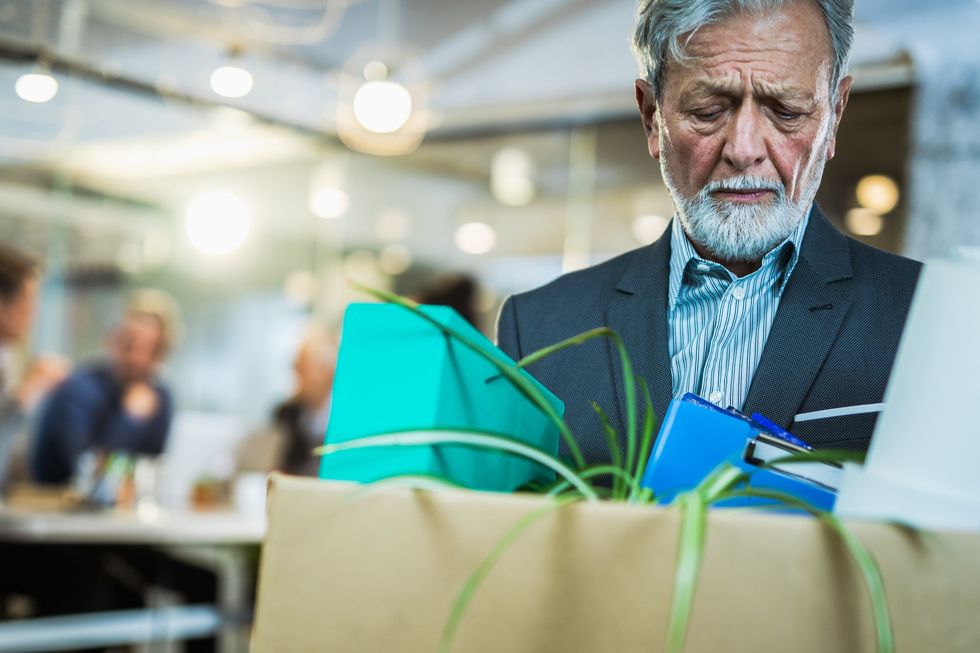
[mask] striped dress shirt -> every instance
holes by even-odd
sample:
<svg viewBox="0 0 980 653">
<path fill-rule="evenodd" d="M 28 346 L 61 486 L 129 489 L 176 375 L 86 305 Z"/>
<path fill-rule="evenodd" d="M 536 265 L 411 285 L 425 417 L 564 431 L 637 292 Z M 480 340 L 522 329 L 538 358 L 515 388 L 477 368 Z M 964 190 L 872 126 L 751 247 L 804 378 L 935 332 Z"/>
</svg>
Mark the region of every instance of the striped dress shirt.
<svg viewBox="0 0 980 653">
<path fill-rule="evenodd" d="M 691 391 L 718 405 L 742 409 L 769 334 L 784 289 L 798 260 L 800 247 L 809 219 L 809 211 L 790 236 L 762 258 L 760 269 L 739 279 L 722 265 L 701 258 L 690 243 L 678 219 L 672 221 L 668 298 L 669 347 L 674 398 Z"/>
</svg>

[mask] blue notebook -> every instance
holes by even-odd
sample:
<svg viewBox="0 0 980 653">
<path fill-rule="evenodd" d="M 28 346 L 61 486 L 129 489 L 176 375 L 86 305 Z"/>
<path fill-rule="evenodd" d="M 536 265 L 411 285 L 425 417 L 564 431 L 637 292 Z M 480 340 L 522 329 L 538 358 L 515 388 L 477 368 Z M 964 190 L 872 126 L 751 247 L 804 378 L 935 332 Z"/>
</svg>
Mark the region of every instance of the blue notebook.
<svg viewBox="0 0 980 653">
<path fill-rule="evenodd" d="M 764 463 L 795 452 L 810 449 L 805 443 L 775 425 L 768 426 L 756 416 L 750 418 L 734 410 L 718 407 L 691 393 L 672 401 L 665 416 L 642 481 L 643 487 L 651 489 L 661 503 L 669 503 L 680 493 L 695 487 L 722 463 L 729 462 L 750 475 L 749 483 L 753 488 L 776 490 L 790 494 L 820 509 L 832 510 L 836 497 L 836 488 L 839 466 L 821 462 L 788 464 L 779 469 L 762 467 Z M 730 507 L 772 504 L 767 499 L 741 498 L 723 501 L 716 505 Z"/>
</svg>

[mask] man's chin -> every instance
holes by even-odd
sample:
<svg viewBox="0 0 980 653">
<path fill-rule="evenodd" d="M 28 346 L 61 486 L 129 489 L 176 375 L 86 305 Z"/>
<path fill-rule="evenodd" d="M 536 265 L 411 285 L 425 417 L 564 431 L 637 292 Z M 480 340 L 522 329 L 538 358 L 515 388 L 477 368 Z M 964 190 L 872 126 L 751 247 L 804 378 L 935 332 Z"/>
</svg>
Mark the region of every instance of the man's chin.
<svg viewBox="0 0 980 653">
<path fill-rule="evenodd" d="M 768 224 L 776 212 L 776 202 L 773 198 L 761 199 L 753 201 L 734 201 L 713 197 L 711 199 L 715 213 L 725 221 L 736 220 L 743 222 L 749 220 L 759 225 Z"/>
<path fill-rule="evenodd" d="M 772 248 L 767 249 L 763 251 L 737 251 L 717 249 L 707 246 L 703 246 L 706 251 L 712 260 L 730 264 L 752 264 L 759 263 Z"/>
<path fill-rule="evenodd" d="M 765 237 L 759 235 L 748 236 L 744 232 L 735 234 L 729 234 L 727 238 L 720 240 L 716 238 L 700 238 L 698 243 L 714 260 L 723 261 L 727 263 L 758 263 L 771 251 L 784 241 L 786 237 L 772 234 Z"/>
</svg>

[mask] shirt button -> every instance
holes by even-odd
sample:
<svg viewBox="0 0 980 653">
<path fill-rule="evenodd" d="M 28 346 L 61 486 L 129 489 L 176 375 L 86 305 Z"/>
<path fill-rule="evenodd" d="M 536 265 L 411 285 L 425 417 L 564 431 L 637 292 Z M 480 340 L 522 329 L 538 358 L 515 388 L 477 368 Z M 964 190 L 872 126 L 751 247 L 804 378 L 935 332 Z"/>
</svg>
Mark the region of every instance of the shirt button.
<svg viewBox="0 0 980 653">
<path fill-rule="evenodd" d="M 697 269 L 698 270 L 702 272 L 705 272 L 709 270 L 709 265 L 706 263 L 700 263 L 696 265 Z"/>
<path fill-rule="evenodd" d="M 716 390 L 711 392 L 708 398 L 709 401 L 714 404 L 719 405 L 722 400 L 724 396 L 721 391 Z"/>
<path fill-rule="evenodd" d="M 738 286 L 740 287 L 735 287 L 732 291 L 732 295 L 734 299 L 739 300 L 743 299 L 745 295 L 745 291 L 744 287 Z"/>
</svg>

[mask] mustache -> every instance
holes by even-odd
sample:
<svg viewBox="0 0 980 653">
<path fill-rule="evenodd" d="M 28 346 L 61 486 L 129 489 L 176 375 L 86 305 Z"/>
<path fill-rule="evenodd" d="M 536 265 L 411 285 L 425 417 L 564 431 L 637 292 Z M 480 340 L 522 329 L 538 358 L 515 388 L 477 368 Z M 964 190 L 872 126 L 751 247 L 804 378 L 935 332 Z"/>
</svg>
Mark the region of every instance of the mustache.
<svg viewBox="0 0 980 653">
<path fill-rule="evenodd" d="M 770 191 L 776 194 L 780 198 L 784 197 L 786 193 L 784 185 L 780 182 L 776 180 L 759 177 L 747 176 L 738 176 L 712 181 L 704 186 L 701 192 L 704 196 L 721 191 L 740 191 L 761 190 Z"/>
</svg>

